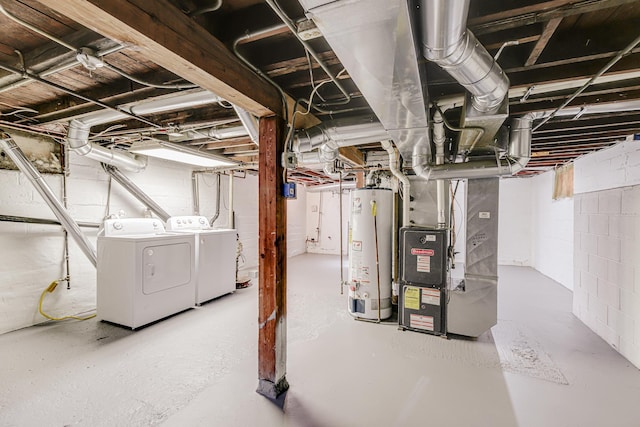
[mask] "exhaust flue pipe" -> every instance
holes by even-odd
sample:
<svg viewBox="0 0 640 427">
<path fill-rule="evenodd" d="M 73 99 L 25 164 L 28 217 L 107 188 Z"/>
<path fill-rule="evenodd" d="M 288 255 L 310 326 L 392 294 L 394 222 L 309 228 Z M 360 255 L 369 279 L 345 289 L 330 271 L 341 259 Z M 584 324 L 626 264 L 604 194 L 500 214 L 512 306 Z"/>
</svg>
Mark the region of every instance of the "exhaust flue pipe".
<svg viewBox="0 0 640 427">
<path fill-rule="evenodd" d="M 257 121 L 253 115 L 240 107 L 234 105 L 233 107 L 235 112 L 243 126 L 253 142 L 257 145 L 259 144 L 259 131 Z"/>
<path fill-rule="evenodd" d="M 22 171 L 50 208 L 65 230 L 76 242 L 84 254 L 95 267 L 97 266 L 97 258 L 96 251 L 80 229 L 79 226 L 73 219 L 44 180 L 42 176 L 26 157 L 24 153 L 12 139 L 5 134 L 0 134 L 0 146 L 4 151 L 13 161 L 21 172 Z"/>
<path fill-rule="evenodd" d="M 515 174 L 525 168 L 531 157 L 531 148 L 532 126 L 534 120 L 543 116 L 539 113 L 529 113 L 522 117 L 513 119 L 510 133 L 508 150 L 505 158 L 492 160 L 479 160 L 460 163 L 450 163 L 441 165 L 429 166 L 427 162 L 416 163 L 423 158 L 414 156 L 414 170 L 417 175 L 425 179 L 469 179 L 495 177 Z"/>
<path fill-rule="evenodd" d="M 329 121 L 310 128 L 297 131 L 293 141 L 293 147 L 299 166 L 313 166 L 322 163 L 324 173 L 338 180 L 339 176 L 334 169 L 334 161 L 339 157 L 339 148 L 377 142 L 390 139 L 389 135 L 380 122 L 374 118 L 368 116 Z"/>
<path fill-rule="evenodd" d="M 110 165 L 103 164 L 103 168 L 108 174 L 128 191 L 128 192 L 165 222 L 172 216 L 168 213 L 147 195 L 127 177 L 115 167 Z"/>
<path fill-rule="evenodd" d="M 132 154 L 107 149 L 99 145 L 89 142 L 90 131 L 92 126 L 108 123 L 128 117 L 124 112 L 106 110 L 90 114 L 79 119 L 74 119 L 70 121 L 67 139 L 70 148 L 79 154 L 106 164 L 137 172 L 143 170 L 146 166 L 146 162 L 137 158 Z M 138 115 L 144 115 L 196 107 L 221 101 L 221 98 L 207 91 L 183 93 L 177 96 L 144 102 L 134 106 L 121 106 L 120 110 L 129 112 Z"/>
<path fill-rule="evenodd" d="M 498 108 L 509 91 L 509 80 L 503 71 L 487 51 L 466 27 L 469 4 L 469 0 L 420 0 L 423 53 L 426 59 L 438 64 L 472 94 L 472 107 L 481 112 L 488 112 Z"/>
</svg>

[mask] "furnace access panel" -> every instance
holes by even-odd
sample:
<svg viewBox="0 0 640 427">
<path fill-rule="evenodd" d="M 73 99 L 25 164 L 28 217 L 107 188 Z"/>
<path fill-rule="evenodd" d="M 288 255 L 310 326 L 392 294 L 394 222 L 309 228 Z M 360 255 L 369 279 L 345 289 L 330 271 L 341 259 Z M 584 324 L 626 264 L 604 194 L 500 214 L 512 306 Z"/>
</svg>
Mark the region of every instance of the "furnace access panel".
<svg viewBox="0 0 640 427">
<path fill-rule="evenodd" d="M 400 270 L 401 285 L 399 295 L 399 324 L 401 329 L 405 329 L 434 334 L 445 334 L 446 300 L 446 263 L 447 237 L 446 230 L 436 230 L 419 227 L 408 227 L 400 230 L 400 247 L 401 251 Z"/>
</svg>

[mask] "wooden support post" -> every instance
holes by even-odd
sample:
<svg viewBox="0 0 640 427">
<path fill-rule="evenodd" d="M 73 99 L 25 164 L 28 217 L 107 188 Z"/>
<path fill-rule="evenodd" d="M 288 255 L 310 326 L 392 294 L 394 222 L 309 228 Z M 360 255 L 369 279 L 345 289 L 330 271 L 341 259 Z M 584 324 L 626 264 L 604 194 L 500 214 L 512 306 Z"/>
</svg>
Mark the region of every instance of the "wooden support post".
<svg viewBox="0 0 640 427">
<path fill-rule="evenodd" d="M 257 392 L 271 399 L 278 399 L 289 387 L 285 377 L 286 365 L 286 207 L 283 195 L 283 170 L 281 159 L 284 147 L 284 121 L 276 116 L 262 117 L 259 123 L 259 300 L 259 322 L 258 365 L 259 383 Z"/>
<path fill-rule="evenodd" d="M 356 177 L 356 188 L 361 188 L 365 187 L 365 172 L 363 171 L 359 171 L 355 173 Z"/>
</svg>

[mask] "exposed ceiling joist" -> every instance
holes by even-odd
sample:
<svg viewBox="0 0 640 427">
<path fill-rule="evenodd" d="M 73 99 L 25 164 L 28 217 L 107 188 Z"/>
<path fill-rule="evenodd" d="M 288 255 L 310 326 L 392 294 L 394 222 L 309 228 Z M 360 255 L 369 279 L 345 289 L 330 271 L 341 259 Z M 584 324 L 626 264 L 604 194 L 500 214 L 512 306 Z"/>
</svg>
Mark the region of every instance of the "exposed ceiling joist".
<svg viewBox="0 0 640 427">
<path fill-rule="evenodd" d="M 355 166 L 365 166 L 365 161 L 363 153 L 355 147 L 340 147 L 339 150 L 339 158 Z"/>
<path fill-rule="evenodd" d="M 42 4 L 107 37 L 125 44 L 136 46 L 148 59 L 182 77 L 216 94 L 258 116 L 282 113 L 282 101 L 276 90 L 267 82 L 259 78 L 243 64 L 216 38 L 195 23 L 167 0 L 67 0 L 63 1 L 49 0 L 41 0 Z"/>
<path fill-rule="evenodd" d="M 571 0 L 553 0 L 546 2 L 540 3 L 516 9 L 512 9 L 495 14 L 487 15 L 471 19 L 468 22 L 469 27 L 473 30 L 476 35 L 491 33 L 546 21 L 556 18 L 561 18 L 596 11 L 605 8 L 614 7 L 637 1 L 638 0 L 583 0 L 579 1 Z"/>
<path fill-rule="evenodd" d="M 535 64 L 542 52 L 549 42 L 559 25 L 563 18 L 554 18 L 547 22 L 544 27 L 543 31 L 540 37 L 536 43 L 531 53 L 525 63 L 525 66 L 530 66 Z"/>
</svg>

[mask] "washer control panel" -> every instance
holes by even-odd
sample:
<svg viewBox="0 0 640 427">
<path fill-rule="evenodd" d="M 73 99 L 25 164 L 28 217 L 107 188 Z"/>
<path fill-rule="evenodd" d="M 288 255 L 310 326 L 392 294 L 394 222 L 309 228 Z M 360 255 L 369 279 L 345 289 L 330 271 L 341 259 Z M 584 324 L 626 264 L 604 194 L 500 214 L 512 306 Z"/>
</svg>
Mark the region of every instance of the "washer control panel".
<svg viewBox="0 0 640 427">
<path fill-rule="evenodd" d="M 202 216 L 175 216 L 168 219 L 167 224 L 167 229 L 171 231 L 184 230 L 206 230 L 211 229 L 209 222 L 206 217 Z"/>
</svg>

